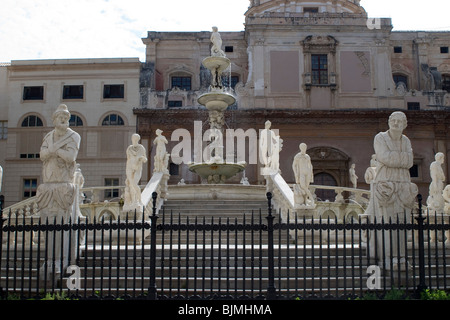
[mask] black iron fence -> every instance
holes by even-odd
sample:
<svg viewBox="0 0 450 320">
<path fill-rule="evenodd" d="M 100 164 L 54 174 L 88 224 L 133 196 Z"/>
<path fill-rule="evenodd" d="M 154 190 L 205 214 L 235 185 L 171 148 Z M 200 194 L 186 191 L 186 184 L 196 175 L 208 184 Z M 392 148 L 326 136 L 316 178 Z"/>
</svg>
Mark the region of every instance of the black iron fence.
<svg viewBox="0 0 450 320">
<path fill-rule="evenodd" d="M 295 218 L 288 222 L 281 221 L 280 215 L 272 212 L 271 196 L 268 192 L 268 208 L 236 216 L 186 216 L 178 213 L 156 212 L 155 205 L 148 220 L 139 221 L 135 219 L 90 221 L 79 219 L 75 221 L 44 221 L 30 217 L 11 217 L 3 220 L 0 232 L 2 243 L 0 253 L 0 284 L 2 298 L 43 298 L 49 294 L 84 299 L 297 299 L 357 298 L 370 294 L 381 296 L 394 289 L 414 297 L 426 288 L 448 290 L 448 240 L 449 221 L 441 215 L 423 216 L 421 208 L 412 214 L 390 221 L 372 221 L 360 218 L 349 222 L 324 219 Z"/>
</svg>

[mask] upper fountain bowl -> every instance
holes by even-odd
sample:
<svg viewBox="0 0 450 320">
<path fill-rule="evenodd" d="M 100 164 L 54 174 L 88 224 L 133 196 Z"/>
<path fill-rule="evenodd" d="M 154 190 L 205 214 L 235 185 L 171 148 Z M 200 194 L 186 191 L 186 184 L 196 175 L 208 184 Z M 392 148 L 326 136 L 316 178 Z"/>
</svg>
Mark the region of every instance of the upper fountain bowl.
<svg viewBox="0 0 450 320">
<path fill-rule="evenodd" d="M 213 75 L 217 74 L 219 75 L 225 70 L 228 68 L 231 62 L 230 61 L 227 57 L 219 56 L 210 56 L 205 58 L 202 62 L 202 63 L 206 68 L 210 70 Z"/>
</svg>

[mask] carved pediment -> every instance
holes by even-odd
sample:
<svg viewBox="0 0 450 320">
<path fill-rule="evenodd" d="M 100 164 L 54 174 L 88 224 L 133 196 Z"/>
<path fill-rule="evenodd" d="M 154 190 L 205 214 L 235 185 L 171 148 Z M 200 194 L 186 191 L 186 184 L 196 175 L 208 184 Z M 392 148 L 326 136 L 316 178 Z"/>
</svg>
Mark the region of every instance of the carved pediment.
<svg viewBox="0 0 450 320">
<path fill-rule="evenodd" d="M 305 38 L 301 43 L 303 45 L 304 49 L 305 52 L 318 51 L 318 50 L 322 51 L 331 52 L 336 52 L 336 48 L 338 44 L 338 42 L 334 37 L 327 35 L 329 36 L 317 35 L 310 35 Z"/>
<path fill-rule="evenodd" d="M 307 151 L 311 158 L 311 160 L 319 161 L 348 161 L 349 157 L 344 153 L 336 149 L 329 147 L 315 147 L 313 148 L 312 148 Z"/>
</svg>

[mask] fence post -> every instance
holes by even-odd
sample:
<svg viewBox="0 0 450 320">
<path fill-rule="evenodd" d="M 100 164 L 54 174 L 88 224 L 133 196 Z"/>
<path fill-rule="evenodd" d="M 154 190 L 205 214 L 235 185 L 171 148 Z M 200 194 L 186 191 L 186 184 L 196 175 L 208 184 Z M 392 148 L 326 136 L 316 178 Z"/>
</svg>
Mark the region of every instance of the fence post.
<svg viewBox="0 0 450 320">
<path fill-rule="evenodd" d="M 274 217 L 272 214 L 272 206 L 271 201 L 272 197 L 272 193 L 268 192 L 266 195 L 268 200 L 268 215 L 267 217 L 268 225 L 268 278 L 269 276 L 268 283 L 267 293 L 266 300 L 272 300 L 276 299 L 276 294 L 274 268 L 274 250 L 273 231 L 274 233 L 273 225 Z"/>
<path fill-rule="evenodd" d="M 419 283 L 416 290 L 416 297 L 419 298 L 422 292 L 427 289 L 425 282 L 425 268 L 424 245 L 424 225 L 423 223 L 426 218 L 422 216 L 422 195 L 420 194 L 417 196 L 418 200 L 418 216 L 414 218 L 418 221 L 418 242 L 419 256 Z"/>
<path fill-rule="evenodd" d="M 150 217 L 151 221 L 151 229 L 150 227 L 151 232 L 150 253 L 150 281 L 148 291 L 148 299 L 153 300 L 157 299 L 156 276 L 156 225 L 158 217 L 156 214 L 156 205 L 157 193 L 153 191 L 152 196 L 153 201 L 152 214 Z"/>
</svg>

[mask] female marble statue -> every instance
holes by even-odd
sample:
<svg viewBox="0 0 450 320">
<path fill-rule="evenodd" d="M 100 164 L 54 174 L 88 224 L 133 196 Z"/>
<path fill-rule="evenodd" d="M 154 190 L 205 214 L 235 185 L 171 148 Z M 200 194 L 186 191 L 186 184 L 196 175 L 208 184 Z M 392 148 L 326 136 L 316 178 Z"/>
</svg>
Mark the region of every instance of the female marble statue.
<svg viewBox="0 0 450 320">
<path fill-rule="evenodd" d="M 443 193 L 445 181 L 445 175 L 442 166 L 444 163 L 444 154 L 440 152 L 435 155 L 435 160 L 430 166 L 430 173 L 432 181 L 429 188 L 429 195 L 427 199 L 427 205 L 429 209 L 438 213 L 442 213 L 444 209 L 445 201 L 443 197 Z"/>
<path fill-rule="evenodd" d="M 350 169 L 349 170 L 350 180 L 352 184 L 353 188 L 357 189 L 357 182 L 358 176 L 356 175 L 355 168 L 355 164 L 352 164 Z"/>
<path fill-rule="evenodd" d="M 142 174 L 142 168 L 143 164 L 147 162 L 146 151 L 144 147 L 140 143 L 139 145 L 140 137 L 138 134 L 133 134 L 131 138 L 132 144 L 128 147 L 126 152 L 127 156 L 126 171 L 126 177 L 127 175 L 126 183 L 124 199 L 124 211 L 138 210 L 139 212 L 142 208 L 141 197 L 141 191 L 139 186 L 139 182 L 141 178 Z"/>
<path fill-rule="evenodd" d="M 221 48 L 222 46 L 222 40 L 220 35 L 216 26 L 213 26 L 212 28 L 212 32 L 210 40 L 212 42 L 211 55 L 212 56 L 225 56 L 225 54 Z"/>
<path fill-rule="evenodd" d="M 157 137 L 154 140 L 153 144 L 156 145 L 156 150 L 154 158 L 154 172 L 168 172 L 168 167 L 169 155 L 166 151 L 166 144 L 168 144 L 168 142 L 166 138 L 162 135 L 161 134 L 163 131 L 157 128 L 156 133 Z"/>
</svg>

